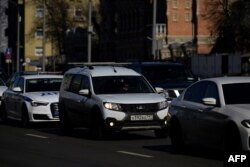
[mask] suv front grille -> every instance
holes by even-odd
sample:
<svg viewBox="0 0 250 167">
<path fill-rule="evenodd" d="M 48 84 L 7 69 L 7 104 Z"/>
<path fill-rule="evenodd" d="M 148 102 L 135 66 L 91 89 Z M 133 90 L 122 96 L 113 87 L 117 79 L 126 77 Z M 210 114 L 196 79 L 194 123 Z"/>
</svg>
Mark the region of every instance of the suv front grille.
<svg viewBox="0 0 250 167">
<path fill-rule="evenodd" d="M 58 103 L 52 103 L 50 106 L 51 112 L 53 117 L 58 117 L 59 115 L 59 107 Z"/>
<path fill-rule="evenodd" d="M 136 113 L 149 112 L 153 112 L 157 111 L 158 107 L 158 104 L 157 103 L 154 103 L 150 104 L 121 104 L 122 109 L 124 112 L 131 113 Z"/>
</svg>

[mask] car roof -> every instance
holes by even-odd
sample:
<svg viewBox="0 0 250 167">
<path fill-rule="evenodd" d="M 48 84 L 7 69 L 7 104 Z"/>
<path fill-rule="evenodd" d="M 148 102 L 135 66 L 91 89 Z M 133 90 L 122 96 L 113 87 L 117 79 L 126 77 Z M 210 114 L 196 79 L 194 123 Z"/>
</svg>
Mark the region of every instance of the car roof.
<svg viewBox="0 0 250 167">
<path fill-rule="evenodd" d="M 21 76 L 25 79 L 32 79 L 47 78 L 63 78 L 63 75 L 23 75 L 25 76 Z"/>
<path fill-rule="evenodd" d="M 212 81 L 218 84 L 226 84 L 235 83 L 250 82 L 250 77 L 244 76 L 227 76 L 225 77 L 219 77 L 211 78 L 203 79 L 203 82 L 205 79 L 205 81 L 207 80 Z"/>
<path fill-rule="evenodd" d="M 78 74 L 84 73 L 88 73 L 92 76 L 94 77 L 97 76 L 129 76 L 141 76 L 140 74 L 131 69 L 125 67 L 115 66 L 88 66 L 90 67 L 78 68 L 74 68 L 67 71 L 66 73 L 73 73 L 75 74 L 80 73 Z"/>
</svg>

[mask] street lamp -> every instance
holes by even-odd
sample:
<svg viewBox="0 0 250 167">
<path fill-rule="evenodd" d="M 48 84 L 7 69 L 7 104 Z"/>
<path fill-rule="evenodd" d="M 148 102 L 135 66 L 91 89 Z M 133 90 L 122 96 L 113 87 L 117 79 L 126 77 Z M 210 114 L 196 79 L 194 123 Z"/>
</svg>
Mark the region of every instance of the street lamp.
<svg viewBox="0 0 250 167">
<path fill-rule="evenodd" d="M 16 53 L 17 51 L 16 62 L 16 71 L 19 72 L 20 55 L 20 26 L 21 18 L 18 4 L 12 0 L 9 0 L 9 2 L 13 4 L 16 8 L 17 12 L 17 49 Z"/>
</svg>

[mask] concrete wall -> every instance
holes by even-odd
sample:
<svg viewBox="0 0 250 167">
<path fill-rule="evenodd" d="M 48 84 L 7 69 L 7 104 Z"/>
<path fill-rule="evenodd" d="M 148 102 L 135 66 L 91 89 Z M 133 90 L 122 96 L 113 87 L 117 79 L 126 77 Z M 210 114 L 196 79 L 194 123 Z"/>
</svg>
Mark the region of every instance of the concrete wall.
<svg viewBox="0 0 250 167">
<path fill-rule="evenodd" d="M 234 54 L 230 55 L 222 55 L 214 54 L 216 55 L 204 56 L 193 56 L 191 59 L 191 67 L 193 72 L 197 75 L 203 78 L 209 77 L 213 77 L 227 75 L 239 75 L 241 72 L 241 56 L 239 55 Z M 228 56 L 228 60 L 227 62 L 223 62 L 222 57 L 223 56 Z M 226 73 L 224 73 L 222 67 L 225 66 L 227 67 L 226 71 L 228 72 Z M 227 63 L 228 64 L 223 64 L 223 63 Z"/>
</svg>

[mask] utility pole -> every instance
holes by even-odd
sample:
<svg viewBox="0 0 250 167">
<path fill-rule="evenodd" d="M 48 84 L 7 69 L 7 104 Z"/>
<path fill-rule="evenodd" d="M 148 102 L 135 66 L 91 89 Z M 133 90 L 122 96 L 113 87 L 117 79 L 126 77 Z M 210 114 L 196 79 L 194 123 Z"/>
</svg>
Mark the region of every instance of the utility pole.
<svg viewBox="0 0 250 167">
<path fill-rule="evenodd" d="M 21 19 L 19 7 L 17 3 L 11 0 L 8 1 L 13 4 L 16 8 L 17 12 L 17 45 L 16 43 L 17 47 L 16 52 L 17 53 L 16 58 L 16 71 L 19 72 L 20 58 L 20 24 L 22 17 Z"/>
<path fill-rule="evenodd" d="M 91 44 L 91 36 L 93 31 L 92 22 L 92 0 L 89 0 L 88 11 L 88 63 L 92 62 L 91 61 L 91 47 L 92 49 Z"/>
<path fill-rule="evenodd" d="M 153 0 L 153 19 L 152 34 L 152 55 L 154 60 L 156 60 L 157 57 L 156 52 L 156 14 L 157 0 Z"/>
<path fill-rule="evenodd" d="M 42 61 L 42 71 L 45 72 L 45 64 L 46 50 L 46 30 L 45 32 L 46 24 L 46 15 L 45 17 L 46 11 L 46 0 L 43 0 L 43 41 L 42 43 L 43 47 L 42 45 L 43 50 Z"/>
</svg>

